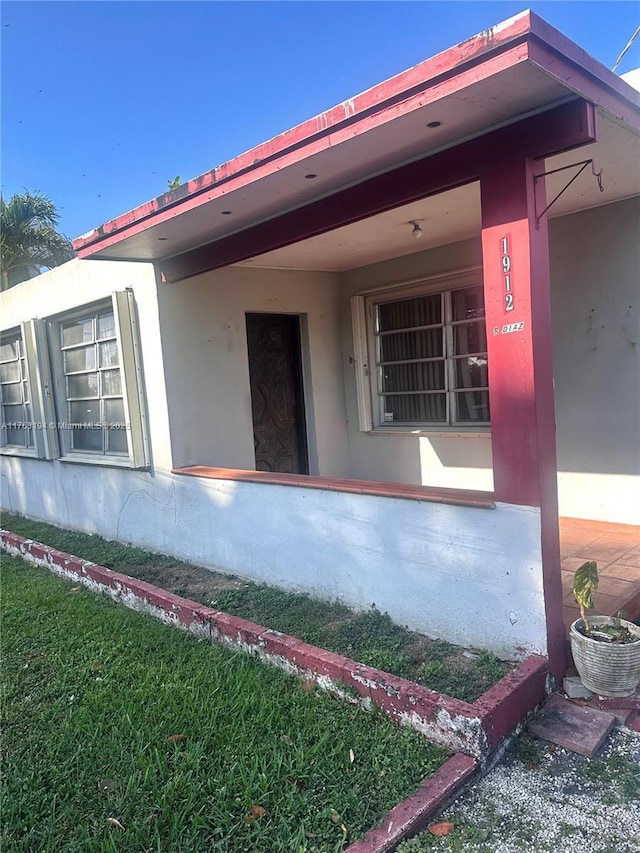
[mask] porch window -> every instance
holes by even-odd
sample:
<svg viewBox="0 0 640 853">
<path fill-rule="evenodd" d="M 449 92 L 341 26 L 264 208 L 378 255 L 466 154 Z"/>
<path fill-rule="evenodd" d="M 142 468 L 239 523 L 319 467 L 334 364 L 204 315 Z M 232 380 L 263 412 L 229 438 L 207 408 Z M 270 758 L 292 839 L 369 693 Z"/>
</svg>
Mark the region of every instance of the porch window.
<svg viewBox="0 0 640 853">
<path fill-rule="evenodd" d="M 56 445 L 46 427 L 51 415 L 43 390 L 39 369 L 37 321 L 31 320 L 0 334 L 0 400 L 2 411 L 2 425 L 0 445 L 0 453 L 7 455 L 21 455 L 39 458 L 51 458 Z M 46 351 L 43 355 L 43 362 L 47 365 Z"/>
<path fill-rule="evenodd" d="M 355 328 L 356 338 L 361 337 L 360 362 L 361 373 L 368 377 L 368 383 L 360 381 L 365 396 L 361 403 L 361 422 L 368 390 L 371 401 L 369 423 L 364 428 L 481 428 L 489 425 L 488 368 L 483 289 L 476 281 L 459 286 L 452 282 L 436 290 L 427 283 L 370 295 L 361 301 L 366 330 Z M 359 310 L 356 297 L 355 313 Z"/>
<path fill-rule="evenodd" d="M 56 411 L 60 456 L 71 461 L 100 462 L 139 468 L 146 467 L 147 453 L 146 421 L 142 395 L 140 360 L 135 322 L 135 308 L 131 291 L 123 291 L 112 295 L 109 301 L 86 307 L 46 321 L 51 361 L 51 377 L 47 382 L 53 389 Z"/>
<path fill-rule="evenodd" d="M 34 449 L 33 413 L 25 347 L 21 331 L 19 329 L 3 334 L 0 340 L 0 394 L 2 413 L 2 448 L 11 448 L 32 453 Z"/>
<path fill-rule="evenodd" d="M 66 398 L 65 419 L 72 427 L 70 431 L 70 449 L 100 453 L 127 454 L 126 428 L 119 348 L 116 335 L 113 307 L 109 306 L 104 310 L 86 316 L 61 323 L 59 329 Z"/>
</svg>

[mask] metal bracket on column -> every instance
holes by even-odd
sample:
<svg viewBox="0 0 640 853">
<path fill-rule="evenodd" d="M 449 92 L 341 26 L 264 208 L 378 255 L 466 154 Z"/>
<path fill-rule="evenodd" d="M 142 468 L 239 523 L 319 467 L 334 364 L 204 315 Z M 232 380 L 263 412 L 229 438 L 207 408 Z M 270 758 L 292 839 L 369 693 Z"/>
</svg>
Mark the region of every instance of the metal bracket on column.
<svg viewBox="0 0 640 853">
<path fill-rule="evenodd" d="M 579 176 L 589 164 L 591 165 L 592 173 L 597 180 L 600 192 L 604 192 L 603 177 L 604 169 L 600 169 L 597 173 L 594 166 L 593 159 L 575 163 L 534 176 L 534 185 L 539 180 L 549 175 L 572 168 L 580 167 L 578 171 L 568 182 L 545 208 L 538 215 L 537 208 L 537 195 L 536 198 L 536 230 L 538 230 L 542 217 L 553 205 L 568 188 Z"/>
</svg>

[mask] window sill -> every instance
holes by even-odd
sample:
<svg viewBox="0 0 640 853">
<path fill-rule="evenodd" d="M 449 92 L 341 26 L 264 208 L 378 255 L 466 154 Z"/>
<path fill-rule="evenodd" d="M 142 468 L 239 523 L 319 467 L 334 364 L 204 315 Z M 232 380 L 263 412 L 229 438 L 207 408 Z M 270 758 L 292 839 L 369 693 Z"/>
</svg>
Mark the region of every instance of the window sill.
<svg viewBox="0 0 640 853">
<path fill-rule="evenodd" d="M 35 450 L 29 449 L 22 449 L 18 447 L 5 446 L 0 448 L 0 455 L 17 457 L 38 459 L 39 458 L 45 458 L 37 456 Z"/>
<path fill-rule="evenodd" d="M 491 438 L 491 431 L 490 427 L 483 428 L 479 427 L 474 428 L 446 427 L 421 427 L 413 428 L 406 426 L 393 427 L 389 425 L 382 425 L 366 431 L 366 435 L 408 435 L 422 437 L 450 437 L 473 438 Z"/>
<path fill-rule="evenodd" d="M 315 476 L 196 466 L 172 469 L 173 474 L 208 479 L 250 482 L 358 494 L 404 499 L 446 504 L 487 508 L 494 508 L 494 496 L 492 492 L 432 487 L 376 481 L 330 478 Z"/>
<path fill-rule="evenodd" d="M 134 468 L 129 458 L 105 456 L 101 455 L 73 455 L 70 454 L 58 457 L 58 461 L 65 463 L 80 464 L 95 466 L 115 468 L 122 468 L 132 470 L 141 470 Z"/>
</svg>

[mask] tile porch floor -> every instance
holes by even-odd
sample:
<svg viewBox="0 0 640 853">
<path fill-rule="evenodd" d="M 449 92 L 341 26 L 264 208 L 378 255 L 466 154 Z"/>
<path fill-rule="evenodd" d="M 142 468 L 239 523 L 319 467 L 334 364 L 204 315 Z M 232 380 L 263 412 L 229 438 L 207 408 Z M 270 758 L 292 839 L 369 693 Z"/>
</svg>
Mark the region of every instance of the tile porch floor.
<svg viewBox="0 0 640 853">
<path fill-rule="evenodd" d="M 572 593 L 573 576 L 576 569 L 584 562 L 591 559 L 597 562 L 600 582 L 598 590 L 594 595 L 595 612 L 602 615 L 616 615 L 619 610 L 625 610 L 629 620 L 636 620 L 640 615 L 640 527 L 578 519 L 560 518 L 560 536 L 564 618 L 567 628 L 580 615 Z"/>
</svg>

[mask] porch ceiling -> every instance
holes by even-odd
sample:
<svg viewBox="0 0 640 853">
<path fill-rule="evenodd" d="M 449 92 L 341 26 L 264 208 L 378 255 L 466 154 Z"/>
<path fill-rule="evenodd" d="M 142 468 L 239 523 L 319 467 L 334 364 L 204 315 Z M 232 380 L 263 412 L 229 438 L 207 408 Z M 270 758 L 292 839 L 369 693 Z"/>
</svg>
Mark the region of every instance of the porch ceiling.
<svg viewBox="0 0 640 853">
<path fill-rule="evenodd" d="M 421 200 L 317 236 L 246 260 L 239 266 L 340 272 L 480 235 L 481 227 L 480 185 L 474 183 Z M 540 171 L 551 171 L 592 158 L 595 171 L 602 169 L 603 193 L 589 165 L 548 211 L 551 219 L 640 194 L 640 139 L 599 112 L 598 142 L 582 149 L 568 152 L 548 159 Z M 577 171 L 577 167 L 548 176 L 546 180 L 548 203 L 558 194 Z M 424 235 L 418 240 L 411 236 L 411 221 L 419 221 Z"/>
<path fill-rule="evenodd" d="M 531 12 L 526 12 L 426 61 L 216 169 L 78 238 L 74 244 L 80 257 L 138 260 L 163 260 L 251 228 L 285 212 L 295 210 L 373 177 L 577 96 L 602 104 L 598 144 L 547 161 L 546 169 L 594 156 L 597 168 L 605 167 L 606 194 L 599 194 L 594 179 L 584 174 L 552 210 L 556 216 L 640 192 L 637 131 L 640 126 L 640 95 Z M 441 245 L 479 232 L 478 190 L 472 186 L 423 200 L 244 262 L 254 265 L 340 270 L 425 248 L 436 239 Z M 411 240 L 408 220 L 425 220 L 425 240 Z M 548 181 L 550 198 L 570 175 L 563 172 Z"/>
</svg>

